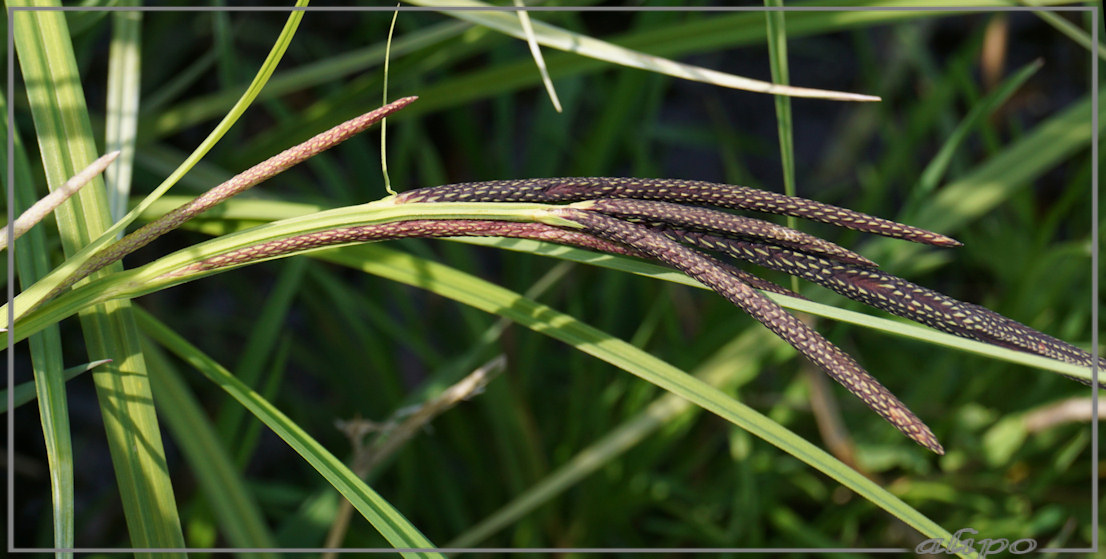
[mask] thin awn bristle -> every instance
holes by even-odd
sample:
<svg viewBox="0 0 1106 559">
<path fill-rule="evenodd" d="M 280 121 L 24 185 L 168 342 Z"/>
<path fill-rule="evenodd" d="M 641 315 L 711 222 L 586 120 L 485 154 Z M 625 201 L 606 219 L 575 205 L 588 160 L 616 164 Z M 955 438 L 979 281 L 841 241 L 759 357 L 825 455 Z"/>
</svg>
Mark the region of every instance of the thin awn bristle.
<svg viewBox="0 0 1106 559">
<path fill-rule="evenodd" d="M 571 208 L 562 208 L 553 212 L 565 219 L 581 224 L 590 234 L 626 245 L 675 267 L 711 288 L 748 313 L 794 347 L 910 438 L 936 453 L 943 454 L 943 449 L 930 429 L 901 402 L 849 356 L 801 321 L 724 270 L 716 260 L 669 239 L 647 227 L 600 214 Z"/>
<path fill-rule="evenodd" d="M 937 246 L 961 246 L 959 242 L 943 235 L 832 205 L 753 188 L 701 181 L 674 179 L 653 179 L 593 177 L 505 180 L 454 184 L 408 191 L 397 196 L 398 203 L 424 202 L 567 202 L 609 198 L 628 198 L 713 206 L 793 216 L 832 224 L 851 229 Z"/>
</svg>

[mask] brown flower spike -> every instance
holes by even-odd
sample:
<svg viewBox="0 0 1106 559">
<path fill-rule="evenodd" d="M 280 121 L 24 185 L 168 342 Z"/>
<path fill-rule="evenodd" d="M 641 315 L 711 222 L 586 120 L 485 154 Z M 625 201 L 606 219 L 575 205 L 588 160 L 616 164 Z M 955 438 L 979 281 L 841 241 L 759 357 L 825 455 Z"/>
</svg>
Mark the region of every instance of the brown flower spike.
<svg viewBox="0 0 1106 559">
<path fill-rule="evenodd" d="M 405 97 L 338 125 L 280 153 L 238 174 L 187 203 L 180 206 L 155 221 L 144 226 L 98 252 L 68 278 L 46 296 L 44 300 L 52 298 L 70 287 L 78 281 L 148 244 L 165 233 L 174 229 L 225 200 L 253 187 L 314 156 L 341 143 L 415 101 L 418 97 Z"/>
<path fill-rule="evenodd" d="M 694 205 L 708 205 L 799 217 L 837 225 L 851 229 L 940 246 L 961 246 L 959 242 L 946 236 L 846 209 L 818 202 L 747 187 L 682 179 L 651 179 L 596 177 L 509 180 L 454 184 L 405 192 L 398 195 L 397 202 L 567 202 L 608 198 L 627 198 L 643 200 L 657 200 Z"/>
<path fill-rule="evenodd" d="M 794 347 L 849 390 L 860 397 L 867 405 L 913 440 L 940 455 L 945 452 L 929 428 L 874 378 L 845 353 L 802 322 L 740 280 L 720 269 L 716 260 L 669 239 L 646 227 L 596 213 L 566 208 L 558 212 L 561 217 L 582 224 L 588 232 L 600 237 L 627 245 L 680 270 L 711 288 L 752 316 Z"/>
<path fill-rule="evenodd" d="M 626 247 L 685 272 L 730 300 L 784 339 L 913 440 L 939 454 L 944 451 L 930 429 L 848 355 L 754 289 L 753 276 L 709 255 L 711 253 L 746 261 L 813 281 L 851 298 L 956 335 L 1082 365 L 1091 365 L 1091 354 L 982 307 L 962 302 L 878 270 L 874 263 L 827 241 L 778 225 L 697 206 L 732 208 L 802 217 L 861 231 L 939 246 L 960 246 L 959 242 L 939 234 L 835 206 L 746 187 L 687 180 L 588 177 L 512 180 L 454 184 L 400 193 L 396 202 L 576 202 L 553 213 L 580 225 L 586 234 Z M 779 292 L 783 289 L 770 283 L 766 290 Z M 710 251 L 702 254 L 691 247 Z"/>
<path fill-rule="evenodd" d="M 1079 348 L 1035 330 L 978 305 L 963 302 L 876 269 L 839 262 L 831 262 L 819 256 L 768 244 L 723 238 L 712 235 L 663 227 L 658 229 L 670 238 L 809 280 L 852 299 L 952 334 L 1080 365 L 1090 366 L 1092 356 Z"/>
<path fill-rule="evenodd" d="M 940 246 L 956 246 L 960 243 L 945 236 L 838 207 L 744 187 L 672 179 L 566 178 L 454 184 L 405 192 L 396 197 L 395 203 L 445 202 L 575 202 L 550 209 L 551 213 L 580 227 L 565 228 L 539 223 L 472 219 L 418 219 L 337 229 L 307 234 L 229 252 L 172 272 L 165 277 L 184 277 L 325 246 L 408 237 L 493 236 L 536 239 L 598 251 L 653 259 L 682 271 L 727 298 L 781 337 L 914 441 L 941 455 L 944 450 L 930 429 L 850 356 L 753 288 L 796 296 L 791 292 L 712 256 L 742 260 L 810 280 L 851 298 L 953 334 L 1082 365 L 1090 365 L 1093 355 L 979 306 L 962 302 L 878 270 L 874 263 L 842 247 L 786 227 L 699 206 L 746 209 L 804 217 L 863 231 Z"/>
</svg>

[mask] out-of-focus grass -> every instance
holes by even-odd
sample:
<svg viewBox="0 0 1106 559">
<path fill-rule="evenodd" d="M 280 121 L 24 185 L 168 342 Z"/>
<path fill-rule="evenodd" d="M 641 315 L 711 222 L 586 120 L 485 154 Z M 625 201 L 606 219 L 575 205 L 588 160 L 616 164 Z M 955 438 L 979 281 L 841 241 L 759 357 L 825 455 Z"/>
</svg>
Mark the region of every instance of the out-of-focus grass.
<svg viewBox="0 0 1106 559">
<path fill-rule="evenodd" d="M 351 451 L 333 421 L 358 417 L 383 421 L 426 386 L 463 374 L 473 348 L 507 354 L 509 371 L 476 397 L 445 415 L 370 478 L 370 484 L 433 542 L 488 546 L 914 547 L 917 533 L 786 454 L 710 415 L 683 411 L 638 432 L 665 399 L 657 388 L 543 336 L 513 326 L 488 347 L 480 341 L 497 318 L 405 286 L 301 258 L 246 268 L 139 299 L 138 303 L 236 374 L 340 458 Z M 879 105 L 792 100 L 797 194 L 938 230 L 966 242 L 959 250 L 918 249 L 813 225 L 800 226 L 873 256 L 893 273 L 991 309 L 1086 348 L 1090 341 L 1090 114 L 1065 113 L 1088 99 L 1090 52 L 1031 14 L 964 14 L 940 17 L 832 13 L 787 15 L 788 67 L 791 84 L 881 95 Z M 584 174 L 696 178 L 783 190 L 774 100 L 550 52 L 546 59 L 565 113 L 551 109 L 525 44 L 436 14 L 403 12 L 398 17 L 389 88 L 393 95 L 424 98 L 389 122 L 389 171 L 396 190 L 459 181 Z M 1042 547 L 1087 546 L 1091 540 L 1089 486 L 1092 469 L 1088 423 L 1063 424 L 1030 434 L 1014 419 L 1086 390 L 1057 376 L 822 320 L 818 328 L 853 355 L 934 428 L 949 453 L 940 459 L 913 445 L 837 386 L 832 389 L 859 469 L 950 531 L 971 526 L 983 537 L 1036 538 Z M 733 369 L 724 383 L 740 400 L 822 446 L 798 357 L 741 312 L 709 292 L 577 264 L 541 301 L 632 343 L 684 370 Z M 162 14 L 143 20 L 143 98 L 160 101 L 140 114 L 134 192 L 144 195 L 165 176 L 157 162 L 190 152 L 251 77 L 284 22 L 283 14 Z M 391 12 L 307 15 L 273 82 L 288 88 L 247 112 L 239 127 L 205 159 L 204 173 L 228 175 L 377 102 L 381 80 L 379 56 L 360 66 L 338 66 L 345 54 L 382 46 Z M 210 416 L 277 542 L 284 546 L 319 546 L 338 507 L 331 488 L 215 386 L 195 380 L 189 385 Z M 684 62 L 763 79 L 770 75 L 763 14 L 685 13 L 583 14 L 533 13 L 539 20 Z M 367 134 L 265 184 L 256 195 L 337 207 L 383 197 L 376 134 Z M 959 126 L 990 93 L 980 83 L 984 29 L 995 18 L 1005 18 L 1009 36 L 1003 77 L 1041 58 L 1044 65 L 996 109 L 970 123 L 941 180 L 918 189 L 921 176 Z M 521 293 L 557 261 L 444 241 L 404 241 L 392 246 L 457 267 Z M 78 545 L 126 545 L 110 477 L 76 475 Z M 169 466 L 189 543 L 228 544 L 217 515 L 170 438 Z M 90 462 L 107 460 L 94 415 L 80 403 L 94 397 L 80 378 L 69 383 L 75 451 Z M 93 22 L 75 37 L 92 113 L 102 106 L 102 25 Z M 19 545 L 50 545 L 49 516 L 36 513 L 32 503 L 49 495 L 45 483 L 21 477 L 16 521 L 42 525 L 36 536 L 20 535 Z M 128 268 L 204 238 L 180 232 L 135 254 Z M 17 447 L 37 461 L 41 435 L 33 415 L 18 415 Z M 385 545 L 363 522 L 351 529 L 346 546 Z M 854 309 L 861 307 L 804 284 L 806 296 Z M 600 452 L 620 443 L 614 436 L 628 431 L 639 437 L 621 454 Z M 581 471 L 585 448 L 605 456 L 591 474 Z M 18 118 L 25 118 L 25 98 L 12 95 Z M 91 531 L 90 517 L 110 525 Z"/>
</svg>

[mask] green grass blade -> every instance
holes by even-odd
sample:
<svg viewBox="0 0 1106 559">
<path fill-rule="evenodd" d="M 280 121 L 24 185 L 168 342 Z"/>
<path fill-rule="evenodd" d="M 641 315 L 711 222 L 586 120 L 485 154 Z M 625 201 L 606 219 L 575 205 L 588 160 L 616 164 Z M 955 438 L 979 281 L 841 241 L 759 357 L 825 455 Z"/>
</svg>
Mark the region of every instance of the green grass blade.
<svg viewBox="0 0 1106 559">
<path fill-rule="evenodd" d="M 1099 59 L 1106 60 L 1106 46 L 1100 43 L 1096 44 L 1089 33 L 1054 12 L 1044 11 L 1035 11 L 1034 14 L 1043 20 L 1076 43 L 1082 46 L 1089 51 L 1096 54 Z M 1032 0 L 1021 0 L 1021 4 L 1033 6 L 1042 4 Z"/>
<path fill-rule="evenodd" d="M 1092 99 L 1088 96 L 1070 105 L 1062 111 L 1036 126 L 1028 133 L 962 176 L 944 186 L 919 210 L 912 215 L 901 217 L 900 221 L 953 236 L 961 227 L 985 215 L 1014 193 L 1027 187 L 1043 174 L 1090 144 Z M 892 269 L 898 269 L 915 258 L 924 249 L 918 246 L 891 242 L 887 239 L 875 239 L 863 254 L 880 262 Z M 1099 114 L 1099 134 L 1106 126 L 1106 120 Z M 1106 99 L 1106 91 L 1099 95 L 1100 106 Z"/>
<path fill-rule="evenodd" d="M 645 409 L 608 432 L 601 438 L 579 452 L 560 467 L 534 483 L 524 492 L 447 544 L 446 547 L 475 547 L 492 535 L 514 524 L 520 519 L 589 476 L 603 468 L 666 426 L 696 413 L 700 409 L 687 400 L 670 393 L 653 400 Z M 697 369 L 693 376 L 728 393 L 732 392 L 737 379 L 755 376 L 754 365 L 760 362 L 760 358 L 773 348 L 772 334 L 764 329 L 753 329 L 742 334 Z"/>
<path fill-rule="evenodd" d="M 93 375 L 132 546 L 144 548 L 182 548 L 183 538 L 176 501 L 170 481 L 139 342 L 128 301 L 113 301 L 82 311 L 80 316 L 90 360 L 114 359 Z M 54 188 L 96 158 L 95 145 L 70 39 L 63 12 L 25 11 L 14 13 L 15 40 L 48 182 Z M 65 254 L 73 255 L 110 226 L 110 218 L 102 183 L 96 180 L 55 211 Z M 122 269 L 118 263 L 104 272 Z"/>
<path fill-rule="evenodd" d="M 535 39 L 542 45 L 615 64 L 646 70 L 685 79 L 731 88 L 771 94 L 853 101 L 870 101 L 879 99 L 868 95 L 784 86 L 684 64 L 629 49 L 540 22 L 532 22 Z M 526 41 L 525 29 L 514 14 L 497 11 L 444 10 L 448 15 L 485 26 Z M 444 8 L 460 7 L 471 8 L 492 7 L 477 0 L 411 0 L 414 5 Z"/>
<path fill-rule="evenodd" d="M 528 11 L 524 9 L 520 9 L 517 13 L 524 37 L 527 43 L 548 95 L 556 111 L 559 113 L 563 112 L 561 104 L 551 79 L 550 79 L 546 65 L 536 38 L 534 34 Z M 519 8 L 525 8 L 524 0 L 514 0 L 514 5 Z"/>
<path fill-rule="evenodd" d="M 630 49 L 653 49 L 656 56 L 675 57 L 716 49 L 761 43 L 766 39 L 760 13 L 735 13 L 632 33 L 611 41 Z M 420 102 L 393 118 L 405 119 L 446 106 L 456 106 L 489 96 L 539 84 L 542 78 L 533 72 L 533 60 L 527 60 L 504 68 L 490 68 L 485 71 L 471 72 L 469 76 L 430 83 L 418 91 Z M 369 47 L 329 57 L 314 64 L 282 71 L 274 75 L 258 99 L 267 99 L 332 81 L 382 63 L 385 47 L 383 41 Z M 787 29 L 790 37 L 808 36 L 856 28 L 872 27 L 912 19 L 931 19 L 943 15 L 937 12 L 864 11 L 830 12 L 793 12 L 788 14 Z M 139 123 L 139 137 L 157 138 L 225 113 L 238 96 L 232 92 L 221 92 L 183 102 Z M 472 24 L 459 21 L 433 25 L 397 38 L 391 47 L 396 58 L 423 49 L 458 35 Z M 559 53 L 553 53 L 546 57 L 551 74 L 562 77 L 594 72 L 603 68 L 605 62 Z M 982 6 L 1009 6 L 1008 0 L 989 0 L 975 4 Z M 841 2 L 810 2 L 814 6 L 835 6 Z M 857 2 L 858 6 L 879 6 L 881 1 Z M 259 154 L 271 154 L 275 148 L 267 146 Z M 1046 5 L 1062 4 L 1064 0 L 1049 0 Z M 920 1 L 904 5 L 922 6 L 930 4 Z"/>
<path fill-rule="evenodd" d="M 114 240 L 144 209 L 155 201 L 195 165 L 226 133 L 259 94 L 287 49 L 303 16 L 304 11 L 293 11 L 280 35 L 252 82 L 233 107 L 200 145 L 172 174 L 125 216 L 94 239 L 81 244 L 81 249 L 56 268 L 45 278 L 19 295 L 14 302 L 16 317 L 36 303 L 74 272 L 99 250 Z M 307 5 L 307 0 L 297 0 L 297 6 Z M 57 168 L 51 162 L 47 162 L 47 168 Z M 68 137 L 61 134 L 58 138 Z"/>
<path fill-rule="evenodd" d="M 926 167 L 920 177 L 914 195 L 919 197 L 930 194 L 942 179 L 958 148 L 971 131 L 984 118 L 996 110 L 1044 64 L 1041 59 L 1027 65 L 1016 72 L 973 107 L 942 146 L 940 150 Z"/>
<path fill-rule="evenodd" d="M 784 11 L 765 11 L 767 26 L 767 39 L 770 61 L 770 67 L 773 83 L 785 85 L 790 83 L 788 64 L 786 23 Z M 775 102 L 785 193 L 790 196 L 795 196 L 795 177 L 794 142 L 790 99 L 784 96 L 776 96 Z M 783 7 L 783 0 L 765 0 L 765 7 Z M 796 219 L 788 216 L 788 226 L 794 228 Z"/>
<path fill-rule="evenodd" d="M 263 368 L 268 362 L 267 356 L 274 355 L 285 320 L 295 296 L 302 284 L 307 261 L 303 259 L 293 259 L 282 269 L 270 295 L 261 309 L 245 343 L 235 368 L 236 377 L 247 386 L 257 386 L 262 376 Z M 234 441 L 235 460 L 241 469 L 254 450 L 242 442 L 246 410 L 240 406 L 228 403 L 221 411 L 217 420 L 217 426 L 223 440 Z"/>
<path fill-rule="evenodd" d="M 155 201 L 195 165 L 227 132 L 257 97 L 265 86 L 289 46 L 303 16 L 304 11 L 291 11 L 285 25 L 258 72 L 243 94 L 215 128 L 184 162 L 149 195 L 129 212 L 121 222 L 125 224 L 132 222 L 143 209 Z M 297 0 L 296 7 L 306 7 L 308 0 Z"/>
<path fill-rule="evenodd" d="M 273 75 L 257 99 L 262 100 L 273 98 L 310 87 L 328 83 L 383 63 L 387 47 L 385 41 L 359 50 L 336 55 L 306 66 L 289 69 Z M 150 121 L 139 124 L 140 135 L 152 137 L 162 137 L 186 127 L 223 114 L 233 105 L 238 97 L 233 91 L 226 91 L 186 101 L 151 116 Z M 460 34 L 471 25 L 466 23 L 450 21 L 413 32 L 396 39 L 391 46 L 391 55 L 397 57 L 427 48 Z"/>
<path fill-rule="evenodd" d="M 785 193 L 790 196 L 796 196 L 795 162 L 791 104 L 790 98 L 783 96 L 776 96 L 774 100 L 776 112 L 779 145 Z M 773 83 L 785 85 L 790 83 L 788 63 L 785 11 L 765 11 L 771 74 Z M 765 0 L 765 7 L 783 7 L 783 0 Z M 786 222 L 788 227 L 796 230 L 798 219 L 788 215 Z M 791 289 L 797 292 L 799 288 L 798 278 L 791 277 Z"/>
<path fill-rule="evenodd" d="M 245 385 L 227 370 L 148 313 L 138 310 L 137 315 L 144 332 L 175 355 L 187 362 L 238 401 L 286 442 L 361 512 L 370 523 L 396 548 L 434 548 L 433 544 L 415 527 L 340 461 L 290 419 L 262 397 Z M 404 557 L 442 557 L 438 554 L 404 553 Z"/>
<path fill-rule="evenodd" d="M 113 23 L 113 36 L 109 64 L 107 117 L 105 136 L 105 150 L 109 152 L 119 150 L 121 156 L 105 172 L 109 206 L 113 222 L 121 219 L 127 211 L 131 187 L 140 96 L 141 30 L 142 13 L 137 11 L 117 11 L 112 13 Z"/>
<path fill-rule="evenodd" d="M 931 538 L 950 538 L 948 532 L 870 480 L 767 417 L 687 373 L 619 339 L 519 294 L 444 265 L 375 245 L 367 245 L 319 252 L 320 258 L 424 289 L 484 311 L 502 316 L 530 329 L 566 343 L 581 351 L 618 367 L 727 420 L 761 438 L 841 483 Z"/>
<path fill-rule="evenodd" d="M 819 303 L 771 293 L 764 294 L 785 308 L 871 329 L 896 336 L 935 344 L 973 354 L 1089 380 L 1092 371 L 1088 368 L 955 336 L 897 318 L 892 319 L 879 317 Z M 492 238 L 459 238 L 454 241 L 542 255 L 598 266 L 705 289 L 707 288 L 691 278 L 665 267 L 625 257 L 596 253 L 574 248 L 528 240 Z"/>
<path fill-rule="evenodd" d="M 37 381 L 29 381 L 14 386 L 12 390 L 14 407 L 17 408 L 41 397 L 37 392 Z M 101 360 L 68 368 L 63 371 L 61 377 L 65 382 L 108 362 L 108 360 Z M 8 412 L 8 403 L 7 399 L 8 389 L 0 390 L 0 413 Z M 60 356 L 60 349 L 54 353 Z M 57 424 L 58 422 L 55 418 L 52 423 Z"/>
<path fill-rule="evenodd" d="M 954 231 L 967 221 L 985 214 L 1010 193 L 1025 186 L 1049 169 L 1075 152 L 1088 146 L 1091 138 L 1091 97 L 1087 96 L 1071 105 L 1060 113 L 1035 127 L 1031 132 L 963 177 L 947 185 L 917 216 L 921 223 L 938 231 Z M 1100 113 L 1098 134 L 1106 127 L 1106 122 Z M 1099 100 L 1100 106 L 1106 99 L 1106 93 L 1100 93 Z"/>
<path fill-rule="evenodd" d="M 169 362 L 158 347 L 144 339 L 143 347 L 150 366 L 150 377 L 159 411 L 210 505 L 210 509 L 218 520 L 221 532 L 233 546 L 245 548 L 273 548 L 276 544 L 266 524 L 259 505 L 246 489 L 246 484 L 233 460 L 198 401 L 174 366 Z M 150 320 L 150 315 L 139 309 L 139 321 Z M 268 559 L 275 559 L 277 554 L 267 553 L 259 556 Z"/>
<path fill-rule="evenodd" d="M 667 25 L 652 29 L 633 31 L 610 39 L 611 43 L 632 50 L 647 51 L 658 57 L 674 58 L 723 49 L 764 43 L 766 36 L 762 13 L 715 14 L 710 17 Z M 532 71 L 533 60 L 527 59 L 516 63 L 498 65 L 450 79 L 431 83 L 418 91 L 421 100 L 404 111 L 396 119 L 409 119 L 447 107 L 453 107 L 538 85 L 541 78 Z M 786 24 L 788 36 L 793 39 L 856 29 L 871 28 L 903 21 L 939 18 L 950 14 L 934 11 L 874 10 L 831 11 L 788 12 Z M 553 52 L 546 56 L 549 72 L 556 79 L 594 73 L 607 67 L 607 61 L 590 58 L 582 58 L 572 53 Z M 972 3 L 981 7 L 1009 6 L 1009 0 L 983 0 Z M 869 0 L 850 4 L 854 7 L 881 7 L 886 4 L 881 0 Z M 828 0 L 805 3 L 812 7 L 840 7 L 840 2 Z M 938 5 L 923 0 L 895 3 L 903 7 Z M 1047 5 L 1063 4 L 1065 0 L 1048 0 Z M 955 0 L 949 0 L 945 6 L 963 6 Z"/>
<path fill-rule="evenodd" d="M 39 401 L 39 412 L 49 468 L 54 545 L 60 548 L 74 547 L 75 515 L 73 480 L 73 459 L 70 424 L 67 403 L 65 381 L 71 377 L 72 370 L 63 371 L 61 334 L 58 326 L 52 325 L 29 340 L 34 377 L 34 381 L 13 388 L 13 406 L 18 406 L 37 397 Z M 7 172 L 0 181 L 14 196 L 16 215 L 30 207 L 37 199 L 26 153 L 17 130 L 7 122 L 6 100 L 0 97 L 0 108 L 3 112 L 3 128 L 13 139 L 15 161 L 7 162 L 7 149 L 0 157 L 0 168 L 5 169 L 12 163 L 15 184 L 7 184 Z M 8 248 L 13 250 L 21 286 L 25 288 L 49 272 L 48 247 L 45 228 L 33 227 L 18 242 L 18 249 L 14 244 Z M 2 406 L 7 407 L 6 388 Z M 71 557 L 71 554 L 59 554 L 59 557 Z"/>
</svg>

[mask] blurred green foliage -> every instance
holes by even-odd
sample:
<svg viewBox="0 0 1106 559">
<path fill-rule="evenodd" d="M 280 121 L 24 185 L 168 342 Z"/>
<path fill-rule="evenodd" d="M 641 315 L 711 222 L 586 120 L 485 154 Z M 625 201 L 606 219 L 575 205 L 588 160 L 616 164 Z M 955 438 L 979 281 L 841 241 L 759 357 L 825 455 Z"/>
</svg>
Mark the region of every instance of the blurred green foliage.
<svg viewBox="0 0 1106 559">
<path fill-rule="evenodd" d="M 302 257 L 254 266 L 144 297 L 137 302 L 233 372 L 251 371 L 249 383 L 332 452 L 347 457 L 351 445 L 333 423 L 359 417 L 383 422 L 428 386 L 462 375 L 498 352 L 508 356 L 507 374 L 442 417 L 369 478 L 372 486 L 438 545 L 555 547 L 913 547 L 922 539 L 904 524 L 780 451 L 710 415 L 685 410 L 649 424 L 662 391 L 549 338 L 512 326 L 490 344 L 480 340 L 497 318 L 396 283 Z M 897 275 L 978 304 L 1088 349 L 1091 341 L 1091 153 L 1089 143 L 1091 53 L 1031 13 L 811 13 L 788 13 L 788 68 L 792 85 L 881 95 L 881 104 L 792 99 L 796 194 L 939 231 L 966 243 L 956 250 L 919 249 L 807 223 L 799 227 L 858 250 Z M 543 52 L 565 113 L 553 112 L 525 43 L 433 13 L 404 12 L 398 17 L 389 86 L 391 98 L 419 94 L 416 105 L 389 120 L 389 171 L 396 190 L 462 181 L 570 175 L 650 176 L 700 179 L 783 190 L 773 98 L 650 74 L 548 50 Z M 1024 418 L 1088 390 L 1054 375 L 822 321 L 815 326 L 860 361 L 932 427 L 949 452 L 938 459 L 905 439 L 837 385 L 828 391 L 859 469 L 950 531 L 969 526 L 983 537 L 1034 538 L 1044 547 L 1086 547 L 1092 540 L 1090 485 L 1095 469 L 1088 421 L 1067 422 L 1028 432 Z M 714 293 L 574 264 L 538 299 L 691 372 L 721 369 L 715 382 L 790 429 L 822 445 L 804 360 Z M 247 84 L 283 24 L 284 13 L 157 13 L 144 15 L 140 129 L 134 193 L 147 193 L 197 143 Z M 309 12 L 263 99 L 177 190 L 195 192 L 337 122 L 375 107 L 380 97 L 381 58 L 391 12 Z M 320 546 L 338 508 L 333 490 L 280 441 L 242 416 L 236 402 L 177 363 L 235 458 L 279 546 Z M 653 54 L 762 80 L 770 77 L 763 13 L 650 12 L 616 13 L 541 12 L 532 18 Z M 370 132 L 270 181 L 249 195 L 338 207 L 383 197 L 377 134 Z M 94 473 L 107 459 L 89 385 L 69 383 L 77 461 L 78 545 L 127 545 L 110 475 Z M 442 241 L 405 241 L 392 244 L 524 293 L 559 263 L 547 258 Z M 170 465 L 189 546 L 226 545 L 211 507 L 170 437 Z M 509 511 L 500 530 L 479 524 L 518 497 L 530 498 L 554 472 L 581 468 L 581 450 L 612 448 L 620 428 L 637 434 L 634 444 L 605 456 L 594 472 L 542 496 L 535 509 Z M 85 91 L 94 113 L 102 106 L 108 24 L 72 14 Z M 1044 64 L 1002 103 L 969 124 L 941 179 L 922 183 L 923 172 L 969 113 L 1016 71 L 1040 59 Z M 50 545 L 47 484 L 17 472 L 18 545 Z M 41 469 L 32 408 L 19 411 L 18 452 Z M 205 238 L 182 231 L 128 258 L 128 267 Z M 384 546 L 379 535 L 356 517 L 345 546 Z M 819 288 L 801 285 L 811 299 L 861 309 Z M 22 130 L 32 129 L 19 94 L 11 97 Z M 1088 17 L 1070 13 L 1060 16 L 1085 29 Z M 78 344 L 65 362 L 82 362 Z"/>
</svg>

